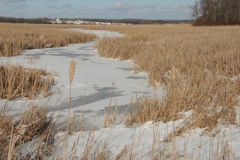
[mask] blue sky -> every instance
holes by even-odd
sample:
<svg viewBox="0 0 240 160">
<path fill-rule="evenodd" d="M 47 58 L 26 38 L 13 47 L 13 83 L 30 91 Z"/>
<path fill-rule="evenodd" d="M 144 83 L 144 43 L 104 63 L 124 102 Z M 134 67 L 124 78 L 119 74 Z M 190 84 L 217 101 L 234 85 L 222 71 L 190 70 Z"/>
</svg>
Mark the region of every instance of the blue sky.
<svg viewBox="0 0 240 160">
<path fill-rule="evenodd" d="M 191 19 L 191 11 L 189 8 L 194 2 L 196 0 L 0 0 L 0 16 L 11 17 L 15 17 L 36 18 L 40 17 L 59 18 L 104 18 L 109 19 L 113 18 L 120 19 L 128 18 L 151 19 Z"/>
</svg>

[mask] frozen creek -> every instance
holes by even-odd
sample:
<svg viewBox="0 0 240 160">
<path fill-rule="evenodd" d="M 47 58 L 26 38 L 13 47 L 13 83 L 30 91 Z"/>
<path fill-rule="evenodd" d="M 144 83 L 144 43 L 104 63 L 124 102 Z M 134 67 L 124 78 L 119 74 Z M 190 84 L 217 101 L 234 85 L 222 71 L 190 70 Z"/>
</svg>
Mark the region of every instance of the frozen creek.
<svg viewBox="0 0 240 160">
<path fill-rule="evenodd" d="M 114 109 L 117 105 L 118 114 L 124 114 L 130 103 L 136 102 L 136 94 L 138 98 L 148 95 L 151 95 L 152 88 L 147 85 L 147 75 L 143 73 L 137 74 L 133 74 L 133 65 L 131 61 L 119 61 L 112 59 L 101 58 L 93 47 L 98 41 L 91 41 L 93 42 L 78 44 L 71 44 L 67 46 L 59 48 L 36 49 L 23 51 L 21 56 L 6 58 L 0 58 L 0 62 L 9 61 L 13 63 L 18 63 L 23 64 L 28 67 L 42 68 L 46 68 L 47 71 L 54 71 L 56 74 L 55 78 L 56 82 L 56 86 L 60 92 L 55 92 L 48 104 L 50 106 L 49 111 L 55 111 L 55 115 L 61 117 L 59 122 L 63 123 L 67 121 L 69 94 L 70 89 L 69 80 L 69 67 L 71 60 L 74 60 L 76 64 L 74 77 L 72 85 L 72 90 L 71 94 L 72 100 L 71 114 L 72 116 L 75 112 L 78 117 L 84 113 L 84 120 L 87 124 L 91 123 L 99 127 L 103 125 L 104 110 L 109 106 Z M 21 99 L 13 102 L 9 102 L 8 105 L 11 106 L 11 113 L 15 114 L 19 113 L 19 109 L 31 102 L 40 103 L 44 104 L 50 98 L 40 99 L 36 98 L 35 100 L 27 101 Z M 93 33 L 97 35 L 101 38 L 106 37 L 118 37 L 123 36 L 116 32 L 100 31 L 91 30 L 71 29 L 77 32 Z M 1 106 L 6 102 L 4 100 L 0 100 Z M 161 89 L 159 94 L 161 94 Z"/>
</svg>

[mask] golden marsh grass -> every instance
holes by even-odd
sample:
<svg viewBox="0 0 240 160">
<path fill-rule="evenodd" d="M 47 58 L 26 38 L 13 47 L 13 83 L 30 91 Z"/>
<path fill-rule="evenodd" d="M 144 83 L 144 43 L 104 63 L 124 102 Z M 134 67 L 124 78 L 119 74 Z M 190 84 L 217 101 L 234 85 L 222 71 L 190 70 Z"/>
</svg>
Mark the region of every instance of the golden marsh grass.
<svg viewBox="0 0 240 160">
<path fill-rule="evenodd" d="M 88 42 L 93 40 L 97 38 L 97 36 L 92 34 L 88 34 L 77 32 L 62 30 L 67 26 L 61 25 L 47 25 L 25 24 L 16 24 L 0 23 L 0 56 L 8 57 L 12 56 L 16 56 L 20 54 L 21 50 L 28 49 L 33 49 L 46 48 L 66 46 L 67 44 L 80 43 Z"/>
<path fill-rule="evenodd" d="M 187 124 L 187 128 L 198 127 L 210 129 L 219 123 L 224 124 L 235 124 L 236 113 L 235 111 L 238 104 L 238 97 L 240 93 L 240 81 L 239 77 L 240 73 L 240 58 L 239 53 L 240 47 L 239 43 L 240 39 L 239 26 L 225 27 L 193 27 L 189 25 L 133 25 L 131 26 L 84 26 L 80 28 L 93 29 L 100 29 L 114 31 L 124 34 L 122 38 L 104 38 L 100 40 L 96 47 L 98 49 L 100 56 L 107 57 L 118 58 L 122 60 L 132 59 L 134 63 L 134 68 L 136 72 L 143 71 L 148 74 L 149 84 L 154 85 L 159 84 L 165 88 L 165 95 L 160 99 L 152 99 L 146 98 L 139 103 L 140 110 L 126 123 L 129 125 L 133 123 L 143 123 L 150 120 L 166 122 L 176 120 L 182 117 L 181 113 L 191 110 L 193 113 L 190 118 L 191 123 Z"/>
<path fill-rule="evenodd" d="M 1 119 L 0 128 L 0 151 L 1 159 L 11 159 L 26 158 L 28 157 L 23 157 L 19 154 L 26 143 L 35 140 L 36 142 L 35 146 L 32 145 L 33 151 L 36 155 L 36 159 L 42 159 L 46 155 L 50 155 L 52 152 L 51 148 L 52 142 L 49 141 L 52 135 L 53 131 L 53 126 L 52 117 L 47 115 L 47 110 L 44 106 L 40 108 L 32 104 L 29 109 L 25 111 L 21 117 L 17 120 L 14 120 L 13 116 L 8 115 L 8 113 L 3 109 L 0 110 L 0 121 Z"/>
<path fill-rule="evenodd" d="M 17 98 L 22 98 L 27 97 L 30 99 L 38 94 L 42 94 L 44 98 L 45 97 L 51 92 L 51 85 L 53 85 L 54 81 L 54 77 L 51 73 L 47 73 L 45 70 L 41 69 L 36 69 L 26 68 L 21 65 L 17 64 L 14 65 L 9 62 L 10 63 L 1 64 L 0 67 L 0 98 L 5 99 L 11 100 Z"/>
</svg>

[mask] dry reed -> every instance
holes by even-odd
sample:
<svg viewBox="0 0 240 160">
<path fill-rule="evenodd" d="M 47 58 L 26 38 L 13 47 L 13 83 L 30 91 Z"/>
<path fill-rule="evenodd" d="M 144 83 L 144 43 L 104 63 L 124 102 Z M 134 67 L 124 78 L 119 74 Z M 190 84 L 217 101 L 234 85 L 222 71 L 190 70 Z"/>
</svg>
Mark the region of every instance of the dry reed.
<svg viewBox="0 0 240 160">
<path fill-rule="evenodd" d="M 66 141 L 66 152 L 65 154 L 67 157 L 68 153 L 68 141 L 69 131 L 70 121 L 70 117 L 71 101 L 71 87 L 74 76 L 75 68 L 75 62 L 72 60 L 70 64 L 69 73 L 69 78 L 70 88 L 69 97 L 68 112 L 68 117 L 67 126 Z"/>
<path fill-rule="evenodd" d="M 53 142 L 52 138 L 53 132 L 53 124 L 52 117 L 47 115 L 47 109 L 44 107 L 38 107 L 33 105 L 27 110 L 26 110 L 20 118 L 16 120 L 12 116 L 8 115 L 5 109 L 0 110 L 0 117 L 1 121 L 0 126 L 0 151 L 1 159 L 9 159 L 11 156 L 11 159 L 25 159 L 30 156 L 34 154 L 36 159 L 43 159 L 46 155 L 50 155 L 52 152 L 51 146 Z M 23 153 L 21 149 L 26 147 L 25 144 L 35 140 L 36 142 L 35 146 L 33 146 L 27 151 L 25 149 Z"/>
<path fill-rule="evenodd" d="M 70 64 L 69 73 L 69 81 L 71 85 L 73 80 L 75 69 L 75 62 L 72 60 Z"/>
<path fill-rule="evenodd" d="M 196 127 L 206 128 L 208 130 L 214 128 L 218 123 L 225 124 L 235 124 L 235 120 L 236 116 L 235 109 L 238 105 L 238 97 L 240 93 L 240 81 L 239 77 L 240 73 L 240 68 L 239 64 L 240 60 L 239 52 L 240 48 L 239 43 L 240 37 L 238 32 L 239 28 L 235 26 L 229 27 L 193 27 L 189 25 L 140 25 L 134 26 L 86 26 L 80 27 L 86 29 L 101 29 L 113 31 L 118 31 L 126 36 L 119 38 L 102 38 L 96 46 L 101 56 L 106 57 L 118 58 L 124 60 L 129 59 L 133 60 L 136 72 L 141 71 L 147 72 L 150 84 L 154 86 L 158 83 L 165 88 L 165 96 L 160 100 L 156 98 L 147 98 L 140 102 L 138 111 L 131 119 L 127 124 L 137 123 L 141 124 L 150 120 L 167 122 L 176 120 L 182 117 L 181 113 L 191 110 L 193 113 L 191 117 L 191 123 L 186 125 L 181 131 L 191 128 Z"/>
<path fill-rule="evenodd" d="M 18 64 L 14 65 L 9 62 L 8 63 L 2 64 L 0 66 L 0 98 L 11 100 L 16 98 L 20 98 L 27 97 L 30 99 L 38 94 L 42 93 L 44 98 L 45 97 L 49 94 L 51 89 L 51 85 L 53 85 L 54 81 L 54 79 L 52 75 L 47 73 L 45 70 L 41 69 L 37 69 L 25 68 L 21 65 Z"/>
<path fill-rule="evenodd" d="M 61 25 L 63 26 L 55 25 L 46 25 L 24 24 L 13 24 L 1 23 L 0 26 L 0 56 L 8 57 L 12 56 L 16 56 L 20 54 L 22 49 L 23 50 L 28 49 L 33 49 L 48 48 L 66 46 L 67 44 L 78 43 L 82 43 L 91 41 L 97 38 L 97 36 L 96 35 L 77 32 L 62 30 L 67 26 Z"/>
</svg>

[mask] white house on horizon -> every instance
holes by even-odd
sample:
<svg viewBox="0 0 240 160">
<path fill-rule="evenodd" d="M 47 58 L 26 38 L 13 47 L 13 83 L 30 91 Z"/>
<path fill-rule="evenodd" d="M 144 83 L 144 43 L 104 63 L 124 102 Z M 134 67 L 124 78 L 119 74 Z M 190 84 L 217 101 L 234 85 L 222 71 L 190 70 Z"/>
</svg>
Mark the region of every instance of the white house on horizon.
<svg viewBox="0 0 240 160">
<path fill-rule="evenodd" d="M 57 24 L 61 24 L 62 22 L 60 19 L 56 19 L 56 22 Z"/>
</svg>

